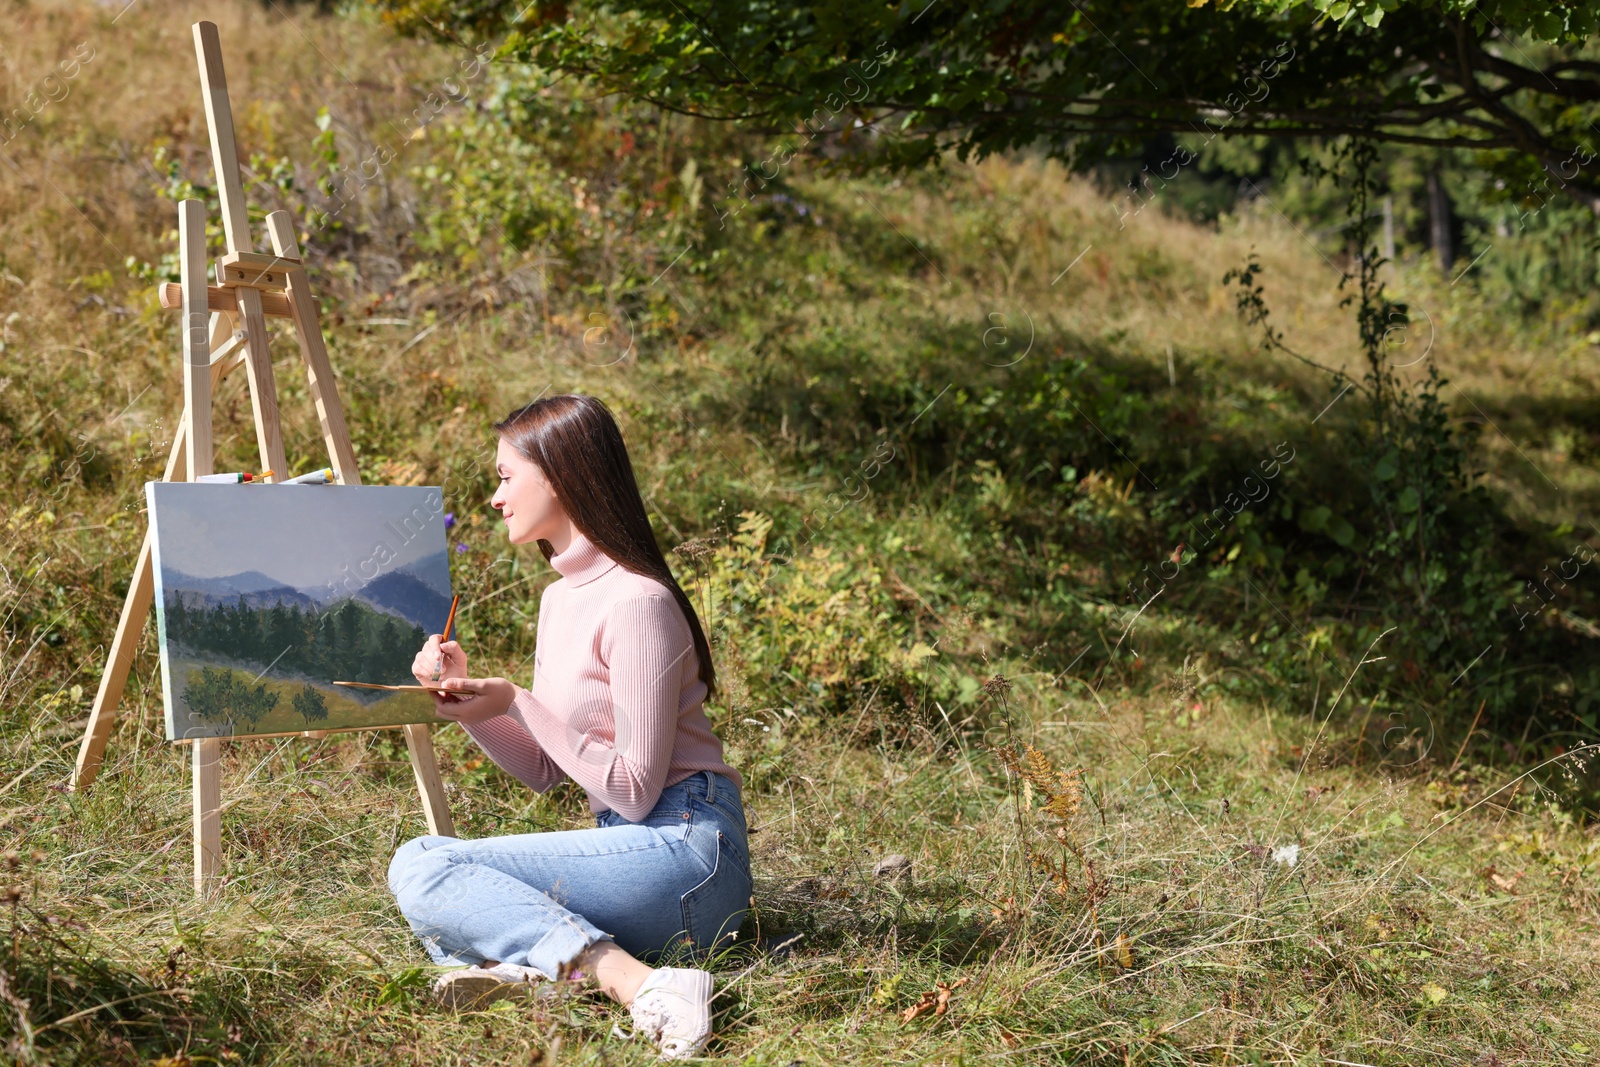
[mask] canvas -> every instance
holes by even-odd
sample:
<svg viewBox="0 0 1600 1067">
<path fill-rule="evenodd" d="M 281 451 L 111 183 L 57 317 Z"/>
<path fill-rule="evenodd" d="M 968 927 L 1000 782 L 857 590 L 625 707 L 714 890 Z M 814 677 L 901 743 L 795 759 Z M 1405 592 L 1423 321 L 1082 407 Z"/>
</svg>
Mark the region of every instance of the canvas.
<svg viewBox="0 0 1600 1067">
<path fill-rule="evenodd" d="M 420 692 L 388 692 L 334 686 L 336 681 L 415 683 L 409 667 L 429 634 L 440 632 L 450 611 L 451 589 L 441 491 L 437 487 L 234 485 L 147 482 L 167 739 L 256 735 L 437 721 L 432 697 Z"/>
</svg>

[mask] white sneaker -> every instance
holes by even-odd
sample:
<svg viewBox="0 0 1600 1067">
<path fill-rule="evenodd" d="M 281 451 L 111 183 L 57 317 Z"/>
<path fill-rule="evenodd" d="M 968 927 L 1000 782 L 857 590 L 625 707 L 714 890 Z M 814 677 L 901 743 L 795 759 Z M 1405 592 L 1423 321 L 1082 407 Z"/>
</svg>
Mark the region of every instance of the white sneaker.
<svg viewBox="0 0 1600 1067">
<path fill-rule="evenodd" d="M 704 1048 L 711 1035 L 711 1017 L 710 1006 L 713 984 L 712 976 L 704 970 L 680 968 L 659 968 L 641 985 L 630 1006 L 630 1012 L 637 1028 L 659 1044 L 662 1059 L 689 1059 Z"/>
<path fill-rule="evenodd" d="M 448 972 L 434 981 L 433 990 L 435 997 L 447 1007 L 457 1010 L 477 1009 L 507 997 L 533 998 L 552 995 L 543 972 L 533 968 L 506 963 L 498 963 L 488 967 L 480 965 Z"/>
</svg>

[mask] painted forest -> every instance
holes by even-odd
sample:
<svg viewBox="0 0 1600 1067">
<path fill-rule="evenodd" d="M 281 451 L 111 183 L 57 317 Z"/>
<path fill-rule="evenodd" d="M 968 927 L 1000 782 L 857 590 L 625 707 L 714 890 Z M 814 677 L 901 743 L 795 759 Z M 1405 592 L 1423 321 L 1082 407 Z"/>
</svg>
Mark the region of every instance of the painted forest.
<svg viewBox="0 0 1600 1067">
<path fill-rule="evenodd" d="M 177 592 L 165 599 L 168 639 L 204 658 L 214 656 L 279 676 L 296 676 L 322 681 L 344 680 L 395 683 L 412 681 L 410 668 L 414 654 L 426 639 L 423 628 L 351 598 L 323 608 L 304 610 L 297 604 L 250 605 L 242 594 L 235 603 L 192 604 Z"/>
</svg>

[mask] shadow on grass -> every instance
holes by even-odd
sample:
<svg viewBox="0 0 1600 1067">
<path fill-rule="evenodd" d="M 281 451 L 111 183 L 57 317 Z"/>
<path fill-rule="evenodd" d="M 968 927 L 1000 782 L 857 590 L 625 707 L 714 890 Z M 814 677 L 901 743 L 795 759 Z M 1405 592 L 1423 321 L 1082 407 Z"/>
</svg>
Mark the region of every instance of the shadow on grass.
<svg viewBox="0 0 1600 1067">
<path fill-rule="evenodd" d="M 1575 578 L 1574 529 L 1522 519 L 1478 482 L 1476 431 L 1459 427 L 1448 386 L 1435 409 L 1422 407 L 1418 385 L 1402 424 L 1381 423 L 1360 393 L 1331 409 L 1343 392 L 1278 368 L 1262 376 L 1198 357 L 1171 366 L 1112 337 L 1087 337 L 1045 316 L 1028 324 L 1026 356 L 1008 364 L 982 348 L 985 319 L 974 315 L 961 331 L 932 311 L 898 319 L 893 345 L 873 344 L 869 326 L 781 338 L 747 370 L 731 372 L 714 415 L 768 440 L 779 438 L 836 499 L 800 517 L 778 515 L 781 531 L 842 511 L 854 492 L 884 516 L 937 502 L 939 520 L 962 546 L 960 554 L 925 553 L 920 585 L 941 565 L 953 600 L 986 596 L 1023 645 L 1061 650 L 1054 672 L 1076 662 L 1085 674 L 1126 665 L 1133 652 L 1090 639 L 1106 626 L 1105 607 L 1130 613 L 1164 593 L 1154 615 L 1215 635 L 1249 639 L 1250 649 L 1221 659 L 1245 671 L 1268 667 L 1259 696 L 1321 684 L 1320 665 L 1359 660 L 1376 634 L 1391 631 L 1381 652 L 1401 674 L 1388 683 L 1408 701 L 1428 705 L 1445 732 L 1466 728 L 1486 701 L 1485 731 L 1515 738 L 1529 722 L 1591 736 L 1600 725 L 1600 640 L 1592 623 L 1600 604 L 1594 583 Z M 1523 441 L 1566 435 L 1588 449 L 1600 430 L 1600 406 L 1512 394 L 1485 409 Z M 1464 670 L 1492 647 L 1494 673 L 1480 669 L 1461 686 Z M 1193 652 L 1192 634 L 1174 634 L 1171 664 Z M 1571 495 L 1577 514 L 1600 497 L 1589 489 Z M 1337 651 L 1334 659 L 1305 655 L 1316 640 Z M 1558 609 L 1540 611 L 1559 592 Z"/>
<path fill-rule="evenodd" d="M 892 943 L 899 959 L 935 959 L 950 966 L 983 963 L 1004 939 L 1000 924 L 993 922 L 992 903 L 976 895 L 961 877 L 936 875 L 913 881 L 889 882 L 846 873 L 809 876 L 783 885 L 758 886 L 760 945 L 777 957 L 791 953 L 809 955 L 839 953 L 868 944 Z"/>
</svg>

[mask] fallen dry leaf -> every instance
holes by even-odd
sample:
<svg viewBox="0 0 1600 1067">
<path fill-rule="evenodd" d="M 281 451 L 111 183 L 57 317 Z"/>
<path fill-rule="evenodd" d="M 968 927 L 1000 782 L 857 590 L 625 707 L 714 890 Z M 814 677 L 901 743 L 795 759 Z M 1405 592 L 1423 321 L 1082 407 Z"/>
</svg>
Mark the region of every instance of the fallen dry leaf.
<svg viewBox="0 0 1600 1067">
<path fill-rule="evenodd" d="M 1131 941 L 1125 933 L 1119 932 L 1115 943 L 1117 958 L 1121 966 L 1126 969 L 1131 969 L 1134 963 L 1131 951 Z"/>
<path fill-rule="evenodd" d="M 917 1002 L 901 1012 L 902 1023 L 908 1023 L 931 1010 L 933 1015 L 938 1016 L 946 1013 L 950 998 L 954 991 L 970 981 L 969 977 L 963 977 L 952 983 L 936 983 L 935 989 L 923 993 Z"/>
<path fill-rule="evenodd" d="M 1491 865 L 1479 872 L 1500 891 L 1515 894 L 1517 885 L 1527 872 L 1521 869 L 1510 876 L 1502 875 L 1496 867 Z"/>
</svg>

